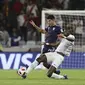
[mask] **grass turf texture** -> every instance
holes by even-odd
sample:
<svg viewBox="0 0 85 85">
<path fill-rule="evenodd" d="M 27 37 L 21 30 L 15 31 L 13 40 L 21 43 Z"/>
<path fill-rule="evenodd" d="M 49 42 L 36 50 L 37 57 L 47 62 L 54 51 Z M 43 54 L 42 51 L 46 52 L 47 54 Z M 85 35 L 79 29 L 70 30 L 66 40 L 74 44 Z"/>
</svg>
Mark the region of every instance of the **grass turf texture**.
<svg viewBox="0 0 85 85">
<path fill-rule="evenodd" d="M 61 80 L 51 79 L 46 76 L 46 71 L 42 70 L 35 70 L 31 72 L 29 76 L 25 79 L 23 79 L 19 76 L 17 75 L 16 70 L 0 70 L 0 85 L 85 85 L 85 70 L 77 70 L 71 69 L 73 70 L 69 69 L 63 69 L 65 70 L 61 70 L 61 74 L 67 74 L 69 79 L 67 80 Z"/>
</svg>

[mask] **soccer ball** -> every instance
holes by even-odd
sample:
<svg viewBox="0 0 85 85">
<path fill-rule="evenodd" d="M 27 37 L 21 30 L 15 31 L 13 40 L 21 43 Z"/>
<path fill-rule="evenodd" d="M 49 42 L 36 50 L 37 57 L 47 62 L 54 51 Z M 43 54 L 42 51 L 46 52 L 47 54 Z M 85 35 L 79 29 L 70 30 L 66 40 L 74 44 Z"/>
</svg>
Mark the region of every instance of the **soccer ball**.
<svg viewBox="0 0 85 85">
<path fill-rule="evenodd" d="M 20 68 L 17 72 L 19 76 L 22 76 L 26 71 L 26 67 L 20 67 Z"/>
</svg>

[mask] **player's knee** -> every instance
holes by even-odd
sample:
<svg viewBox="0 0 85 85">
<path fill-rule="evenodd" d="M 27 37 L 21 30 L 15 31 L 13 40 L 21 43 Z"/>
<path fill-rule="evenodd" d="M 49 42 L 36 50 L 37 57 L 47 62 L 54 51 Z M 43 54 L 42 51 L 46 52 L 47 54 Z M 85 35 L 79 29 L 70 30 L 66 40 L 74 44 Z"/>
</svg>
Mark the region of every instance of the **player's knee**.
<svg viewBox="0 0 85 85">
<path fill-rule="evenodd" d="M 42 64 L 48 69 L 49 69 L 51 65 L 46 62 L 48 61 L 46 61 Z"/>
<path fill-rule="evenodd" d="M 36 59 L 39 63 L 44 62 L 45 62 L 46 58 L 47 57 L 43 54 L 42 54 Z"/>
<path fill-rule="evenodd" d="M 54 66 L 50 66 L 49 71 L 48 69 L 47 76 L 50 77 L 51 77 L 54 72 L 55 72 L 56 68 Z"/>
</svg>

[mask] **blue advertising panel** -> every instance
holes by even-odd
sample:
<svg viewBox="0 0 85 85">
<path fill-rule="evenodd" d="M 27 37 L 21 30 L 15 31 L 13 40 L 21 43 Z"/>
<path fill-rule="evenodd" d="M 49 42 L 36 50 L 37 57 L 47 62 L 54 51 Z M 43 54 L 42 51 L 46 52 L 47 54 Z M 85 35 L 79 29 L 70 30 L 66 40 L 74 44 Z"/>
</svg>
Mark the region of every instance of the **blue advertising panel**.
<svg viewBox="0 0 85 85">
<path fill-rule="evenodd" d="M 17 69 L 21 66 L 24 66 L 25 64 L 30 65 L 35 59 L 37 57 L 41 54 L 37 53 L 23 53 L 25 52 L 21 53 L 17 52 L 15 53 L 11 52 L 13 53 L 7 52 L 5 53 L 0 53 L 0 69 Z"/>
<path fill-rule="evenodd" d="M 83 52 L 72 52 L 70 56 L 71 57 L 65 57 L 65 59 L 61 66 L 59 67 L 64 68 L 68 68 L 71 69 L 69 68 L 73 69 L 71 68 L 76 69 L 81 69 L 85 68 L 85 53 Z"/>
<path fill-rule="evenodd" d="M 37 57 L 41 54 L 39 53 L 35 53 L 37 52 L 33 53 L 19 52 L 7 52 L 3 53 L 0 53 L 0 69 L 17 69 L 21 66 L 24 66 L 25 64 L 30 65 L 35 59 Z M 85 68 L 85 53 L 79 52 L 72 52 L 70 56 L 71 57 L 65 57 L 65 58 L 64 62 L 60 65 L 60 68 L 71 68 L 76 69 L 74 68 L 80 69 Z"/>
</svg>

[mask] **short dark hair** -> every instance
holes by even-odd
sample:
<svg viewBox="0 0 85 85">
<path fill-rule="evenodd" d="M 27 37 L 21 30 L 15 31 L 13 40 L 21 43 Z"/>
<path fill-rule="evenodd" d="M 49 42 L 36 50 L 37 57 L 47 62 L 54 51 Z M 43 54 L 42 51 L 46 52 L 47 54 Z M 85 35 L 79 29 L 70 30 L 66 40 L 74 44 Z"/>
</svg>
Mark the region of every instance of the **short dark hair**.
<svg viewBox="0 0 85 85">
<path fill-rule="evenodd" d="M 48 19 L 54 19 L 56 18 L 52 15 L 48 15 L 47 18 Z"/>
</svg>

